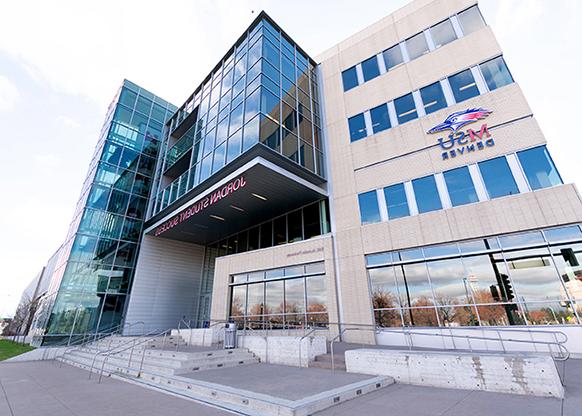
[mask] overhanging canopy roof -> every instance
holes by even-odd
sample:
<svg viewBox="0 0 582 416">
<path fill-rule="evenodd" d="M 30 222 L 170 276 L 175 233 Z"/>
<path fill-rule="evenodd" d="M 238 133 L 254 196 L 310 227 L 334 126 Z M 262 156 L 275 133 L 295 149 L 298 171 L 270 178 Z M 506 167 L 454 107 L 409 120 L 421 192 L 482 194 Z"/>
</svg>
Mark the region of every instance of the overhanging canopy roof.
<svg viewBox="0 0 582 416">
<path fill-rule="evenodd" d="M 327 195 L 324 189 L 300 177 L 261 157 L 256 157 L 232 173 L 193 197 L 162 218 L 156 218 L 146 224 L 146 234 L 166 238 L 202 244 L 210 243 L 312 202 L 322 199 Z"/>
</svg>

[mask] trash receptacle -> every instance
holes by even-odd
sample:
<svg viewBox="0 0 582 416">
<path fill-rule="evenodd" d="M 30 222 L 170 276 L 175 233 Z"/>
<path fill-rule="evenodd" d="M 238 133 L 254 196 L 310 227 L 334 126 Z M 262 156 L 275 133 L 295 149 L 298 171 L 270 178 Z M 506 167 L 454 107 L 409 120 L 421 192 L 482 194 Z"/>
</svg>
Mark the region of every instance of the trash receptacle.
<svg viewBox="0 0 582 416">
<path fill-rule="evenodd" d="M 224 349 L 232 349 L 236 348 L 237 338 L 237 327 L 236 323 L 232 322 L 228 322 L 225 326 Z"/>
</svg>

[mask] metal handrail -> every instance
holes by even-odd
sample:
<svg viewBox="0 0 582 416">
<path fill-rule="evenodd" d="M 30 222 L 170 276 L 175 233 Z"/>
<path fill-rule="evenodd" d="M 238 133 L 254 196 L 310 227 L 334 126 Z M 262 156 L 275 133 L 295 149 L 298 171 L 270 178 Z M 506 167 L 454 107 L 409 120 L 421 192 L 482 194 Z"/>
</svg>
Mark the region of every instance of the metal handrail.
<svg viewBox="0 0 582 416">
<path fill-rule="evenodd" d="M 89 344 L 93 343 L 106 337 L 114 335 L 120 328 L 122 324 L 117 324 L 101 332 L 83 334 L 83 338 L 81 338 L 80 343 L 76 341 L 72 343 L 74 346 L 71 347 L 71 343 L 67 342 L 68 347 L 59 357 L 55 356 L 55 360 L 58 358 L 64 358 L 66 354 L 70 353 L 73 351 L 78 350 L 84 347 Z M 62 367 L 63 362 L 61 359 L 60 367 Z M 85 336 L 88 336 L 88 340 L 85 340 Z M 62 344 L 65 345 L 65 343 Z"/>
<path fill-rule="evenodd" d="M 316 328 L 312 328 L 308 333 L 303 335 L 299 340 L 299 360 L 298 362 L 300 367 L 301 367 L 302 349 L 302 340 L 308 337 L 318 329 Z M 309 362 L 309 358 L 308 356 L 308 360 Z"/>
</svg>

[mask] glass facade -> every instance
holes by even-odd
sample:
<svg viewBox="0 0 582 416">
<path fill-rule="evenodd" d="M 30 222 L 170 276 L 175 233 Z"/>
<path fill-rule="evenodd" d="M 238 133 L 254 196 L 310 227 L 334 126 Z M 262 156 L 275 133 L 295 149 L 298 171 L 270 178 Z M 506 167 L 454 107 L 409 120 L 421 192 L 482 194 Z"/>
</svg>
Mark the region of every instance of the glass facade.
<svg viewBox="0 0 582 416">
<path fill-rule="evenodd" d="M 578 225 L 570 226 L 440 245 L 408 250 L 367 255 L 366 260 L 376 323 L 380 326 L 472 326 L 578 324 L 582 310 L 578 302 L 582 301 L 582 286 L 580 282 L 582 253 L 582 233 Z"/>
<path fill-rule="evenodd" d="M 129 81 L 125 81 L 110 107 L 87 175 L 66 242 L 60 250 L 49 291 L 53 304 L 45 333 L 50 336 L 77 334 L 106 330 L 120 323 L 130 289 L 140 239 L 159 146 L 163 123 L 176 110 L 174 106 Z"/>
<path fill-rule="evenodd" d="M 327 310 L 327 293 L 324 262 L 317 262 L 276 269 L 258 271 L 231 276 L 229 314 L 231 319 L 238 323 L 240 327 L 249 327 L 254 329 L 267 328 L 300 328 L 310 326 L 326 326 L 329 321 Z"/>
<path fill-rule="evenodd" d="M 267 147 L 317 175 L 324 176 L 323 155 L 317 76 L 314 64 L 298 47 L 267 19 L 263 18 L 248 30 L 186 102 L 168 122 L 161 149 L 163 160 L 156 175 L 152 215 L 167 207 L 191 189 L 200 184 L 254 146 L 258 145 Z"/>
</svg>

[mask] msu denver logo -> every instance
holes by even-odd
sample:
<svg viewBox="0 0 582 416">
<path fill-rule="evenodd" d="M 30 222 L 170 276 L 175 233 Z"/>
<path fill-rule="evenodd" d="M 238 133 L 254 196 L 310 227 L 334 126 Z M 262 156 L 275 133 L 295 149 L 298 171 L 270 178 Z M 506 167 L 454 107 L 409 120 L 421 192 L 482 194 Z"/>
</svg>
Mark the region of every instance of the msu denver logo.
<svg viewBox="0 0 582 416">
<path fill-rule="evenodd" d="M 443 122 L 430 129 L 427 133 L 431 134 L 447 130 L 451 130 L 447 142 L 442 137 L 438 139 L 440 147 L 445 150 L 442 155 L 443 160 L 456 157 L 456 156 L 482 149 L 488 147 L 494 146 L 494 141 L 489 132 L 485 123 L 481 127 L 478 133 L 471 129 L 467 129 L 467 131 L 458 131 L 463 127 L 468 124 L 484 119 L 492 112 L 482 108 L 473 108 L 450 114 Z"/>
</svg>

